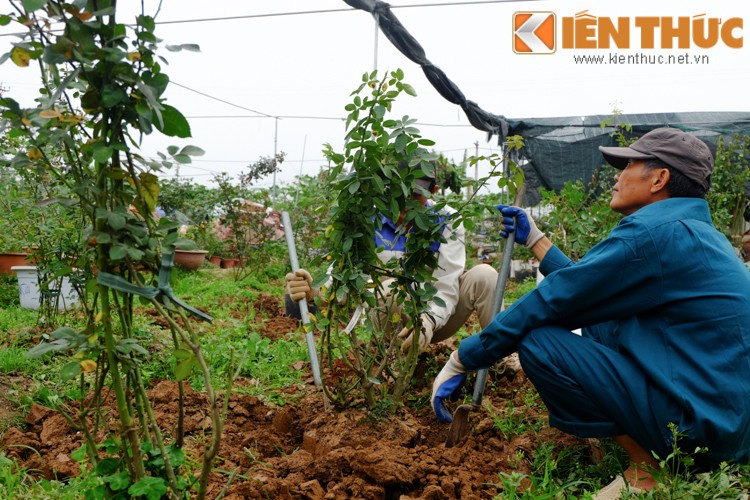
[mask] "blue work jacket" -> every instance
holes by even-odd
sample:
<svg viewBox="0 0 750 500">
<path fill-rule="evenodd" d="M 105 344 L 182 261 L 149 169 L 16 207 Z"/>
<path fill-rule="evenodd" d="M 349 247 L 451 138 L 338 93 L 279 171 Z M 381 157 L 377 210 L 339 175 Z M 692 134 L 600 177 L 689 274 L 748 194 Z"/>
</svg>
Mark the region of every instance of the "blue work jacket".
<svg viewBox="0 0 750 500">
<path fill-rule="evenodd" d="M 545 279 L 534 289 L 497 316 L 483 331 L 462 341 L 459 348 L 459 358 L 470 371 L 487 366 L 516 350 L 519 342 L 527 333 L 541 326 L 558 325 L 571 330 L 606 323 L 611 337 L 604 343 L 634 361 L 652 384 L 677 401 L 690 428 L 685 430 L 693 439 L 708 446 L 712 458 L 750 461 L 750 276 L 726 238 L 713 227 L 705 199 L 672 198 L 648 205 L 623 218 L 607 238 L 594 247 L 576 264 L 554 246 L 539 264 Z"/>
</svg>

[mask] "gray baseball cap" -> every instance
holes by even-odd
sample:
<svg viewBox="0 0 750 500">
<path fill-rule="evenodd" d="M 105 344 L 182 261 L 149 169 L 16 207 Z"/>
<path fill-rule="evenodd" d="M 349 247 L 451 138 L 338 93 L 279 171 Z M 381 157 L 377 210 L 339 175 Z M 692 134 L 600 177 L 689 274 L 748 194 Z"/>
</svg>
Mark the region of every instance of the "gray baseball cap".
<svg viewBox="0 0 750 500">
<path fill-rule="evenodd" d="M 598 146 L 607 162 L 616 168 L 623 169 L 627 166 L 629 160 L 643 160 L 656 158 L 680 172 L 692 181 L 706 189 L 710 188 L 710 179 L 714 164 L 713 156 L 706 144 L 695 136 L 674 128 L 657 128 L 645 134 L 628 147 L 610 147 Z"/>
</svg>

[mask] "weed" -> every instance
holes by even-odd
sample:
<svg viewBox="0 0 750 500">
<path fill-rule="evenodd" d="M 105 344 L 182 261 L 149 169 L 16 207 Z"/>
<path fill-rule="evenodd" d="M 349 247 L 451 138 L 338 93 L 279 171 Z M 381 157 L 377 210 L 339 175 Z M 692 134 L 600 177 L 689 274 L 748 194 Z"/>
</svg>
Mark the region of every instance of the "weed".
<svg viewBox="0 0 750 500">
<path fill-rule="evenodd" d="M 495 426 L 502 434 L 505 439 L 508 440 L 515 436 L 523 434 L 530 430 L 536 432 L 544 426 L 545 422 L 529 417 L 528 407 L 520 408 L 516 408 L 512 400 L 508 400 L 505 408 L 500 412 L 496 412 L 491 405 L 487 404 L 486 406 Z"/>
</svg>

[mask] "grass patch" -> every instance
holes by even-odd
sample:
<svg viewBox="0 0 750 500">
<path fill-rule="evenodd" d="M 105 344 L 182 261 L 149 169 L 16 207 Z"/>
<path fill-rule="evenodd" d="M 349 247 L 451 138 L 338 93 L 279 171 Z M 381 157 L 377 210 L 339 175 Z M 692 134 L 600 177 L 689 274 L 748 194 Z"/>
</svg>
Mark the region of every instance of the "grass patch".
<svg viewBox="0 0 750 500">
<path fill-rule="evenodd" d="M 9 347 L 4 349 L 0 349 L 0 373 L 7 374 L 18 372 L 32 373 L 39 368 L 42 363 L 35 359 L 29 359 L 26 355 L 27 349 L 16 347 Z"/>
</svg>

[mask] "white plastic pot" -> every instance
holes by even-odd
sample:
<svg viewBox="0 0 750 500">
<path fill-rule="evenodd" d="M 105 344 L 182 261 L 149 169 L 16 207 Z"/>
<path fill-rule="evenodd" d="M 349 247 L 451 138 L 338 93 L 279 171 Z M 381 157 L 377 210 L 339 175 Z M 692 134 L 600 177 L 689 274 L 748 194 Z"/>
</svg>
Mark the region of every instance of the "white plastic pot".
<svg viewBox="0 0 750 500">
<path fill-rule="evenodd" d="M 17 276 L 21 307 L 33 310 L 39 309 L 41 302 L 41 294 L 36 266 L 14 266 L 10 269 L 15 272 Z M 78 295 L 71 285 L 67 277 L 63 277 L 49 287 L 60 291 L 51 295 L 52 304 L 57 306 L 57 310 L 64 310 L 74 308 L 78 303 Z"/>
</svg>

